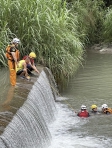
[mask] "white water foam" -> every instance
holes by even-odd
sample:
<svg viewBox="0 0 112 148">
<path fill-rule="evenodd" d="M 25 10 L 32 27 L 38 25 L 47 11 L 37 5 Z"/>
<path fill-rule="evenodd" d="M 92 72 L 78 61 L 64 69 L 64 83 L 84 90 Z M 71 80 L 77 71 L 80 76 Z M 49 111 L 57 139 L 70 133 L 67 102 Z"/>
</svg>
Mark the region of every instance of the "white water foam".
<svg viewBox="0 0 112 148">
<path fill-rule="evenodd" d="M 67 105 L 62 104 L 58 102 L 56 105 L 56 107 L 58 111 L 56 118 L 56 121 L 49 126 L 49 129 L 51 133 L 52 138 L 51 145 L 49 148 L 108 148 L 106 147 L 111 148 L 112 144 L 111 141 L 111 139 L 105 139 L 105 137 L 93 137 L 88 134 L 88 132 L 84 131 L 83 132 L 83 133 L 79 130 L 80 131 L 74 130 L 81 127 L 91 120 L 89 118 L 85 119 L 82 119 L 77 116 L 76 115 L 76 114 L 67 107 Z"/>
</svg>

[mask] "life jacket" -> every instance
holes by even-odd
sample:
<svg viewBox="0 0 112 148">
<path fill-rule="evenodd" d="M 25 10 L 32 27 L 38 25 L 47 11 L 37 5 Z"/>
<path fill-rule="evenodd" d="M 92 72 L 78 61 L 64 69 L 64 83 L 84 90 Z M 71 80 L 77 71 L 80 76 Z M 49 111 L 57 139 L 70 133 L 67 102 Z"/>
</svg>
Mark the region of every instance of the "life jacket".
<svg viewBox="0 0 112 148">
<path fill-rule="evenodd" d="M 15 48 L 15 45 L 13 43 L 12 45 L 8 45 L 6 49 L 6 54 L 5 54 L 7 59 L 13 61 L 14 61 L 13 57 L 10 51 L 10 50 L 12 47 L 16 49 L 15 56 L 16 56 L 18 62 L 20 58 L 20 53 L 18 49 Z"/>
<path fill-rule="evenodd" d="M 107 109 L 103 111 L 103 112 L 107 114 L 108 111 L 111 115 L 112 113 L 112 109 L 111 108 L 107 108 Z"/>
<path fill-rule="evenodd" d="M 89 113 L 85 110 L 83 110 L 77 114 L 79 115 L 77 116 L 82 117 L 86 117 L 84 118 L 89 117 Z"/>
</svg>

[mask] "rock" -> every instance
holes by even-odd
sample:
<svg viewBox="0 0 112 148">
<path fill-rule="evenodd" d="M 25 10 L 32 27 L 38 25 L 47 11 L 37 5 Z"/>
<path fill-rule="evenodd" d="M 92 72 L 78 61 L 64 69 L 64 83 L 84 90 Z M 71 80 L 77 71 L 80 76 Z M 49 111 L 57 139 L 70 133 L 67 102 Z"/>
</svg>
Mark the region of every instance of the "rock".
<svg viewBox="0 0 112 148">
<path fill-rule="evenodd" d="M 99 52 L 104 53 L 112 53 L 112 48 L 109 48 L 105 47 L 100 50 L 99 51 Z"/>
</svg>

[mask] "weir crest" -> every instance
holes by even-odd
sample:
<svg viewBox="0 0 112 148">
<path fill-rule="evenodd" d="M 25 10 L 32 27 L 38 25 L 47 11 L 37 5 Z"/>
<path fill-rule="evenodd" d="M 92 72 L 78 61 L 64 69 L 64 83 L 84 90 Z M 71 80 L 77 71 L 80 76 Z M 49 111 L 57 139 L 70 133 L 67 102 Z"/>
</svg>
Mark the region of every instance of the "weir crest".
<svg viewBox="0 0 112 148">
<path fill-rule="evenodd" d="M 53 120 L 55 120 L 56 107 L 55 107 L 56 91 L 55 93 L 51 87 L 51 84 L 54 88 L 55 87 L 55 83 L 53 79 L 52 80 L 53 77 L 50 71 L 46 67 L 46 70 L 41 72 L 39 77 L 32 87 L 32 88 L 29 93 L 26 100 L 13 117 L 13 118 L 4 130 L 4 131 L 0 136 L 0 148 L 44 148 L 49 146 L 50 145 L 51 137 L 48 127 L 49 124 L 53 122 Z M 47 71 L 47 75 L 46 73 L 45 71 Z"/>
</svg>

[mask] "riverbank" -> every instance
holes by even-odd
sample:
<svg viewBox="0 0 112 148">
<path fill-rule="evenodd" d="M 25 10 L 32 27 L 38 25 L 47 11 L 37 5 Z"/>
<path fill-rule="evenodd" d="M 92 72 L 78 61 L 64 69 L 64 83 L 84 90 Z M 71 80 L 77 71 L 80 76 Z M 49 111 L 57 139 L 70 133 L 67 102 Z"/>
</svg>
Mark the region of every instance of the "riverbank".
<svg viewBox="0 0 112 148">
<path fill-rule="evenodd" d="M 106 43 L 98 43 L 100 44 L 95 44 L 87 49 L 88 50 L 89 50 L 96 53 L 105 54 L 112 54 L 112 43 L 104 44 Z"/>
</svg>

